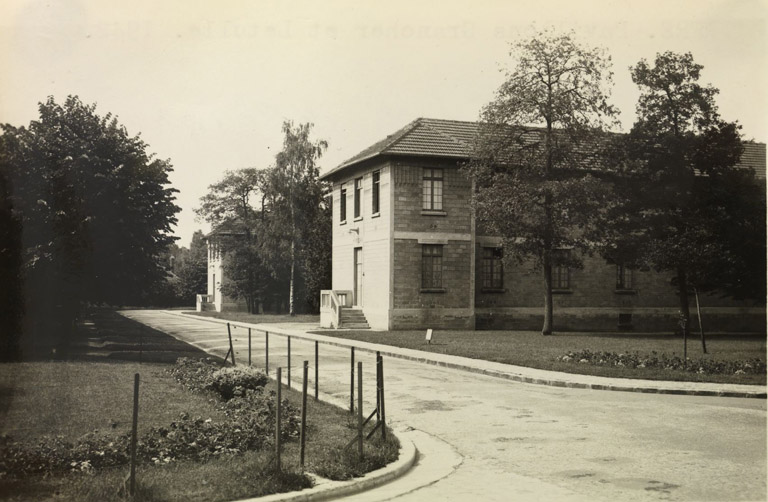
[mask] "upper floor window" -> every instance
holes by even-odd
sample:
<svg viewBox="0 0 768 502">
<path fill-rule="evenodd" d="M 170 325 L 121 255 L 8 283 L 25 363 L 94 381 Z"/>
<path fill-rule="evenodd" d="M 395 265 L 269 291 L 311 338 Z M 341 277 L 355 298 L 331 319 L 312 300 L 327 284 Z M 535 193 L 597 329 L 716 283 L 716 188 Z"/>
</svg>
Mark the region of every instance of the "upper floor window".
<svg viewBox="0 0 768 502">
<path fill-rule="evenodd" d="M 565 290 L 570 289 L 571 285 L 570 280 L 570 271 L 569 267 L 561 265 L 557 265 L 552 267 L 552 289 L 556 289 Z"/>
<path fill-rule="evenodd" d="M 372 175 L 372 214 L 378 214 L 380 211 L 380 171 L 374 171 Z"/>
<path fill-rule="evenodd" d="M 427 289 L 435 289 L 442 288 L 442 267 L 443 245 L 435 244 L 422 244 L 422 288 Z"/>
<path fill-rule="evenodd" d="M 496 289 L 503 289 L 503 248 L 484 247 L 483 250 L 483 276 L 482 280 L 483 288 Z"/>
<path fill-rule="evenodd" d="M 634 285 L 634 277 L 633 270 L 629 268 L 623 264 L 617 264 L 616 271 L 616 290 L 629 290 L 633 289 Z"/>
<path fill-rule="evenodd" d="M 340 210 L 340 222 L 345 222 L 347 218 L 346 217 L 346 188 L 342 185 L 341 189 L 339 206 Z"/>
<path fill-rule="evenodd" d="M 357 218 L 361 216 L 361 210 L 362 188 L 362 178 L 356 178 L 354 181 L 354 218 Z"/>
<path fill-rule="evenodd" d="M 423 168 L 423 202 L 422 209 L 427 210 L 443 210 L 442 200 L 443 192 L 443 169 Z"/>
</svg>

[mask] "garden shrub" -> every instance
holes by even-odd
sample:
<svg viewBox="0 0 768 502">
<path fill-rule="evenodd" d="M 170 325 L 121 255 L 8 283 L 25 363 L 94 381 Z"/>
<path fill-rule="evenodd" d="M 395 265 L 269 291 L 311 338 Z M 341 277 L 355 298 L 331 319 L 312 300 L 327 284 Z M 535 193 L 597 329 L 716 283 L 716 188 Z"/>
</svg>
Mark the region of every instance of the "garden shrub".
<svg viewBox="0 0 768 502">
<path fill-rule="evenodd" d="M 211 374 L 209 388 L 216 392 L 225 400 L 229 400 L 236 396 L 242 396 L 246 390 L 254 390 L 262 388 L 266 385 L 269 379 L 265 373 L 248 366 L 236 366 L 234 367 L 228 367 L 217 370 Z"/>
<path fill-rule="evenodd" d="M 268 376 L 263 372 L 249 366 L 237 366 L 220 368 L 211 358 L 197 359 L 182 357 L 177 360 L 176 364 L 170 371 L 174 378 L 186 388 L 193 391 L 213 391 L 226 401 L 236 396 L 242 396 L 246 390 L 255 390 L 264 387 L 269 380 Z"/>
</svg>

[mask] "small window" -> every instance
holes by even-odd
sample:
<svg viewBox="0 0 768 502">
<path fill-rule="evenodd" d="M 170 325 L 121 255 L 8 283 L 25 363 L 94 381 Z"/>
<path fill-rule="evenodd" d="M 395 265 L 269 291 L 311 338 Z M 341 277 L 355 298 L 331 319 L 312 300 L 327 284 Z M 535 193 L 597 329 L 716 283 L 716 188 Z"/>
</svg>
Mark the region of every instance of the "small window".
<svg viewBox="0 0 768 502">
<path fill-rule="evenodd" d="M 483 287 L 490 289 L 503 289 L 503 248 L 495 248 L 487 247 L 483 249 Z"/>
<path fill-rule="evenodd" d="M 361 209 L 362 187 L 362 178 L 358 178 L 354 180 L 354 218 L 357 218 L 361 216 Z"/>
<path fill-rule="evenodd" d="M 427 210 L 442 210 L 443 208 L 442 200 L 443 190 L 443 169 L 439 169 L 423 168 L 423 204 L 422 209 Z"/>
<path fill-rule="evenodd" d="M 443 287 L 442 278 L 442 265 L 443 245 L 424 244 L 422 247 L 422 288 L 427 289 L 438 289 Z"/>
<path fill-rule="evenodd" d="M 618 327 L 623 328 L 628 328 L 632 326 L 632 314 L 630 313 L 623 313 L 625 314 L 620 313 L 619 315 L 618 313 Z"/>
<path fill-rule="evenodd" d="M 378 214 L 380 211 L 380 171 L 374 171 L 372 175 L 372 214 Z"/>
<path fill-rule="evenodd" d="M 341 190 L 339 207 L 340 209 L 340 222 L 345 222 L 347 218 L 346 217 L 346 211 L 347 207 L 346 200 L 346 189 L 342 184 Z"/>
<path fill-rule="evenodd" d="M 616 268 L 616 290 L 632 290 L 634 286 L 633 270 L 622 264 L 618 264 Z"/>
<path fill-rule="evenodd" d="M 552 289 L 563 290 L 567 290 L 571 288 L 570 279 L 570 269 L 566 266 L 559 265 L 552 267 Z"/>
</svg>

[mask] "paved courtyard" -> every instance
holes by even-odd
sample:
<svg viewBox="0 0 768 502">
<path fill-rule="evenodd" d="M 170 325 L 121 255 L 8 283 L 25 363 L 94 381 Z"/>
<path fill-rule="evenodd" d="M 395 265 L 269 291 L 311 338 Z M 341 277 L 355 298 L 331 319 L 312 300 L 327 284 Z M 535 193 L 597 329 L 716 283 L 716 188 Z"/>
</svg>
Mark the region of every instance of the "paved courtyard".
<svg viewBox="0 0 768 502">
<path fill-rule="evenodd" d="M 404 478 L 353 500 L 483 500 L 611 500 L 633 501 L 650 500 L 766 500 L 766 400 L 654 394 L 564 388 L 519 383 L 395 358 L 385 358 L 388 422 L 417 431 L 424 439 L 419 464 Z M 226 326 L 202 319 L 163 312 L 142 310 L 121 312 L 126 316 L 221 356 L 228 350 Z M 341 404 L 349 401 L 349 349 L 320 343 L 320 390 Z M 314 343 L 293 338 L 292 343 L 292 385 L 299 389 L 302 360 L 310 360 L 310 378 L 314 376 Z M 274 376 L 276 366 L 286 366 L 286 338 L 270 335 L 270 373 Z M 363 361 L 366 385 L 363 394 L 374 398 L 374 354 L 358 350 L 356 359 Z M 247 362 L 248 340 L 245 328 L 233 329 L 238 362 Z M 264 335 L 253 330 L 253 364 L 264 367 Z M 307 325 L 286 327 L 302 331 Z M 369 398 L 366 409 L 374 409 Z"/>
</svg>

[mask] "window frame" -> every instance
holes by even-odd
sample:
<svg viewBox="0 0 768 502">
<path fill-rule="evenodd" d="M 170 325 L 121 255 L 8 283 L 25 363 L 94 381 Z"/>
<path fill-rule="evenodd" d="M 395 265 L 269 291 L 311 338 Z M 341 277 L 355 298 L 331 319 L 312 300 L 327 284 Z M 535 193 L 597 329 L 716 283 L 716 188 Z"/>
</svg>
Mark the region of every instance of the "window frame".
<svg viewBox="0 0 768 502">
<path fill-rule="evenodd" d="M 340 224 L 346 223 L 347 211 L 346 196 L 347 192 L 346 187 L 342 183 L 340 191 L 340 205 L 339 203 L 340 211 Z"/>
<path fill-rule="evenodd" d="M 422 244 L 421 271 L 421 288 L 423 292 L 439 292 L 444 291 L 443 286 L 443 268 L 444 244 Z"/>
<path fill-rule="evenodd" d="M 353 190 L 354 195 L 353 214 L 354 219 L 362 218 L 362 200 L 363 180 L 362 176 L 354 179 Z"/>
<path fill-rule="evenodd" d="M 380 212 L 380 171 L 378 170 L 372 173 L 372 215 L 378 215 Z"/>
<path fill-rule="evenodd" d="M 618 263 L 616 266 L 616 282 L 615 287 L 616 291 L 634 291 L 635 285 L 634 269 L 631 268 L 622 263 Z"/>
<path fill-rule="evenodd" d="M 572 286 L 571 279 L 571 274 L 570 267 L 563 265 L 552 265 L 552 290 L 565 291 L 570 291 Z"/>
<path fill-rule="evenodd" d="M 425 168 L 422 168 L 422 210 L 427 211 L 443 211 L 444 179 L 445 170 L 442 168 Z"/>
<path fill-rule="evenodd" d="M 503 248 L 499 247 L 482 247 L 482 286 L 483 290 L 504 290 L 504 285 Z"/>
</svg>

